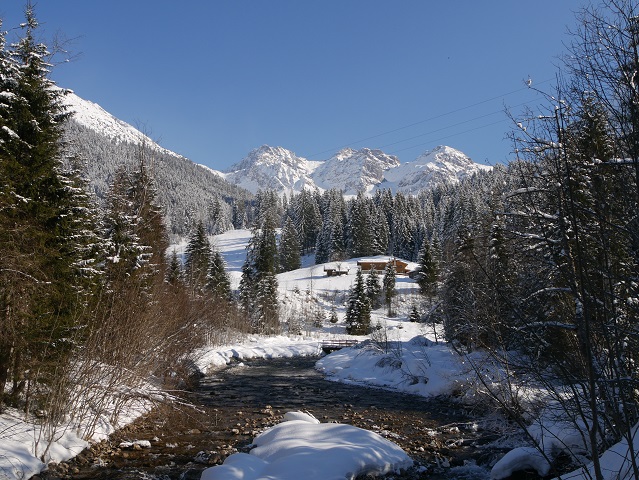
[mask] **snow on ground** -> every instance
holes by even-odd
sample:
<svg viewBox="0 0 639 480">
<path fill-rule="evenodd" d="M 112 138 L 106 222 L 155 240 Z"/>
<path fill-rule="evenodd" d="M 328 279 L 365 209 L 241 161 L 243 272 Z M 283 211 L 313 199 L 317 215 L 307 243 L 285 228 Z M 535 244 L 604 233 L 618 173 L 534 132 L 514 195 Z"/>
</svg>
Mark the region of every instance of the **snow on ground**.
<svg viewBox="0 0 639 480">
<path fill-rule="evenodd" d="M 291 337 L 281 336 L 265 337 L 254 335 L 239 344 L 223 346 L 212 348 L 205 348 L 196 353 L 195 363 L 199 370 L 205 373 L 214 371 L 234 361 L 240 361 L 255 358 L 288 358 L 296 356 L 316 356 L 321 352 L 320 341 L 316 338 Z"/>
<path fill-rule="evenodd" d="M 388 316 L 385 308 L 374 310 L 370 321 L 374 331 L 368 336 L 354 337 L 363 342 L 356 347 L 344 349 L 322 358 L 316 365 L 329 379 L 397 390 L 425 396 L 449 394 L 463 386 L 472 397 L 472 374 L 462 360 L 447 344 L 439 342 L 441 334 L 430 325 L 407 322 L 408 312 L 421 301 L 416 283 L 407 277 L 398 276 L 393 318 Z M 350 474 L 388 471 L 408 465 L 410 461 L 398 447 L 373 433 L 346 425 L 320 424 L 307 418 L 288 414 L 292 419 L 268 430 L 254 439 L 256 447 L 250 454 L 233 454 L 223 466 L 207 470 L 203 479 L 301 478 L 310 479 L 344 479 Z M 312 256 L 302 259 L 303 268 L 278 275 L 282 313 L 289 325 L 299 319 L 303 335 L 251 336 L 239 343 L 200 350 L 194 361 L 202 372 L 213 371 L 231 362 L 257 358 L 272 358 L 319 354 L 322 339 L 346 338 L 344 320 L 349 289 L 354 281 L 357 259 L 340 262 L 339 268 L 350 273 L 337 277 L 327 277 L 323 265 L 313 265 Z M 62 461 L 76 455 L 88 444 L 70 424 L 59 428 L 55 440 L 44 455 L 44 433 L 36 419 L 26 419 L 16 411 L 8 410 L 0 415 L 0 480 L 27 478 L 41 470 L 48 461 Z M 235 230 L 215 237 L 214 242 L 226 260 L 234 288 L 238 287 L 251 231 Z M 494 467 L 491 474 L 494 479 L 505 478 L 522 467 L 533 468 L 543 475 L 549 466 L 538 452 L 529 446 L 520 446 L 502 458 Z M 627 459 L 628 446 L 623 441 L 601 456 L 606 480 L 632 478 Z M 532 437 L 551 445 L 540 432 L 548 432 L 561 444 L 570 443 L 575 431 L 542 419 L 529 429 Z M 90 441 L 98 441 L 144 412 L 144 408 L 128 408 L 115 426 L 104 417 Z M 582 469 L 561 477 L 576 480 L 593 478 L 592 472 Z M 319 321 L 308 322 L 306 317 L 314 315 L 309 306 L 323 312 Z M 329 324 L 327 317 L 330 311 L 336 311 L 338 322 Z M 186 243 L 174 246 L 178 254 L 183 254 Z M 639 452 L 638 435 L 634 449 Z"/>
<path fill-rule="evenodd" d="M 89 439 L 83 439 L 81 433 L 89 429 L 93 430 L 93 424 L 88 425 L 88 419 L 79 423 L 70 420 L 64 424 L 57 426 L 55 430 L 46 427 L 35 417 L 25 417 L 25 414 L 14 409 L 8 409 L 0 414 L 0 480 L 8 480 L 29 478 L 43 470 L 49 462 L 62 462 L 77 455 L 92 442 L 98 442 L 150 410 L 154 403 L 142 397 L 152 397 L 154 389 L 149 385 L 149 390 L 145 392 L 139 391 L 137 395 L 124 405 L 116 393 L 126 393 L 124 387 L 121 392 L 115 392 L 109 403 L 108 411 L 104 413 L 96 420 L 95 429 Z M 116 421 L 111 418 L 116 408 L 121 409 Z"/>
<path fill-rule="evenodd" d="M 256 437 L 253 442 L 254 448 L 248 453 L 236 453 L 227 458 L 223 465 L 210 468 L 203 472 L 201 480 L 255 480 L 268 478 L 282 480 L 342 480 L 368 474 L 383 474 L 411 466 L 413 462 L 403 450 L 395 444 L 373 432 L 349 425 L 333 423 L 321 423 L 311 416 L 300 412 L 290 412 L 285 415 L 283 422 L 267 430 Z"/>
</svg>

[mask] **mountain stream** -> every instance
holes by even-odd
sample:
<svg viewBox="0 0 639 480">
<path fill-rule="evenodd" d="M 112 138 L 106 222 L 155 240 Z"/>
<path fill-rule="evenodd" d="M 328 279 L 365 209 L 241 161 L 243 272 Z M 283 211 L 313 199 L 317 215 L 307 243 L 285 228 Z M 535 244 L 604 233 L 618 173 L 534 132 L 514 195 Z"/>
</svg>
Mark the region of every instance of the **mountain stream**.
<svg viewBox="0 0 639 480">
<path fill-rule="evenodd" d="M 498 437 L 486 420 L 480 422 L 481 413 L 472 411 L 450 400 L 424 398 L 391 391 L 329 381 L 313 368 L 317 358 L 301 358 L 251 360 L 229 366 L 213 375 L 202 379 L 193 390 L 185 395 L 185 405 L 163 405 L 111 436 L 109 440 L 95 444 L 70 461 L 53 466 L 32 480 L 81 479 L 199 479 L 203 469 L 223 462 L 226 457 L 237 451 L 248 451 L 253 438 L 266 428 L 279 423 L 287 411 L 300 410 L 309 412 L 322 422 L 347 423 L 376 432 L 401 446 L 416 461 L 417 467 L 399 475 L 387 476 L 396 479 L 431 479 L 460 478 L 477 480 L 489 478 L 487 467 L 501 452 L 489 444 Z M 452 467 L 474 464 L 485 466 L 461 471 Z M 127 447 L 121 446 L 122 442 L 133 442 L 147 440 Z"/>
</svg>

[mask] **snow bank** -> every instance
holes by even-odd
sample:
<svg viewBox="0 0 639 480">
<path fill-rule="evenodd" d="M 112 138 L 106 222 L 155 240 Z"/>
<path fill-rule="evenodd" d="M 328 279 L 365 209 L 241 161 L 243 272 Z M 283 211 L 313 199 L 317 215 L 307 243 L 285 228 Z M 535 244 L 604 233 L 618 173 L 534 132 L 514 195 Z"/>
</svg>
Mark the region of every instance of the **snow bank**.
<svg viewBox="0 0 639 480">
<path fill-rule="evenodd" d="M 62 462 L 76 456 L 92 442 L 98 442 L 151 409 L 153 402 L 147 398 L 153 397 L 152 387 L 148 384 L 149 390 L 145 392 L 140 391 L 122 407 L 117 423 L 113 424 L 110 419 L 118 401 L 116 391 L 106 411 L 96 419 L 88 418 L 79 424 L 71 421 L 58 426 L 53 430 L 40 424 L 37 419 L 25 419 L 24 414 L 13 409 L 8 409 L 0 415 L 0 480 L 19 479 L 28 478 L 41 472 L 49 462 Z M 82 432 L 87 431 L 88 423 L 95 421 L 95 429 L 90 439 L 82 438 Z M 122 393 L 127 394 L 132 392 L 122 388 Z"/>
<path fill-rule="evenodd" d="M 319 360 L 315 367 L 333 380 L 360 383 L 387 388 L 424 396 L 434 396 L 451 393 L 462 381 L 466 381 L 466 371 L 459 357 L 447 345 L 435 343 L 422 336 L 417 336 L 407 341 L 396 341 L 389 343 L 387 352 L 383 350 L 384 345 L 370 343 L 351 348 L 343 349 Z"/>
<path fill-rule="evenodd" d="M 543 448 L 545 456 L 537 448 L 529 447 L 520 447 L 512 450 L 496 463 L 491 471 L 491 478 L 497 480 L 508 478 L 512 473 L 526 469 L 535 469 L 540 476 L 546 476 L 550 470 L 550 465 L 546 458 L 552 459 L 560 451 L 565 449 L 572 453 L 584 451 L 586 447 L 581 436 L 575 427 L 568 422 L 553 422 L 543 417 L 527 430 Z M 604 480 L 630 480 L 635 478 L 630 460 L 630 450 L 626 440 L 622 440 L 600 456 L 600 463 Z M 566 474 L 561 475 L 561 480 L 589 480 L 595 478 L 594 467 L 590 464 Z M 633 448 L 635 452 L 639 451 L 639 438 L 637 434 L 639 427 L 635 426 L 633 432 Z"/>
<path fill-rule="evenodd" d="M 290 412 L 285 415 L 285 421 L 267 430 L 255 438 L 253 443 L 255 447 L 249 454 L 237 453 L 227 458 L 223 465 L 210 468 L 203 472 L 201 480 L 254 480 L 268 478 L 283 480 L 341 480 L 354 478 L 358 475 L 373 474 L 383 474 L 402 468 L 410 467 L 414 463 L 399 446 L 372 432 L 349 425 L 332 423 L 321 424 L 312 416 L 299 412 Z"/>
<path fill-rule="evenodd" d="M 200 349 L 194 356 L 197 368 L 201 371 L 207 373 L 224 366 L 235 360 L 242 360 L 256 358 L 270 359 L 275 358 L 289 358 L 297 356 L 312 356 L 319 355 L 321 351 L 319 340 L 282 336 L 264 337 L 256 335 L 239 344 Z"/>
</svg>

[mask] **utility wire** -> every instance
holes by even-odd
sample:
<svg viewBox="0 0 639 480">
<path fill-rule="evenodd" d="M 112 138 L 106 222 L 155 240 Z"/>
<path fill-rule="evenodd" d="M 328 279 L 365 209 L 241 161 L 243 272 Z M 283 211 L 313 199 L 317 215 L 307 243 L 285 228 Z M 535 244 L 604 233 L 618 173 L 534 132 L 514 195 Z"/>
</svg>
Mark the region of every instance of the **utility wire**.
<svg viewBox="0 0 639 480">
<path fill-rule="evenodd" d="M 502 114 L 504 110 L 500 110 L 478 116 L 470 119 L 433 130 L 412 137 L 387 144 L 377 147 L 380 149 L 384 149 L 384 148 L 402 143 L 419 138 L 439 132 L 445 130 L 469 123 L 498 114 Z M 523 102 L 519 104 L 512 107 L 513 108 L 517 108 L 531 103 L 536 100 L 530 100 L 532 101 Z M 460 133 L 465 133 L 473 130 L 467 130 Z M 494 123 L 489 124 L 485 126 L 495 125 Z M 484 128 L 481 126 L 477 128 Z"/>
<path fill-rule="evenodd" d="M 432 140 L 431 141 L 422 143 L 396 150 L 388 153 L 394 154 L 422 146 L 431 144 L 443 140 L 463 134 L 475 131 L 495 125 L 509 121 L 505 118 L 500 120 L 460 132 L 452 134 Z"/>
<path fill-rule="evenodd" d="M 418 125 L 431 121 L 478 106 L 522 91 L 530 89 L 530 85 L 522 88 L 503 94 L 466 106 L 441 114 L 416 122 L 400 127 L 368 137 L 347 143 L 343 145 L 322 151 L 306 157 L 309 159 L 330 152 L 343 149 L 352 145 L 360 143 L 377 138 L 406 129 Z M 540 82 L 536 82 L 536 86 L 547 83 L 553 79 L 548 79 Z"/>
</svg>

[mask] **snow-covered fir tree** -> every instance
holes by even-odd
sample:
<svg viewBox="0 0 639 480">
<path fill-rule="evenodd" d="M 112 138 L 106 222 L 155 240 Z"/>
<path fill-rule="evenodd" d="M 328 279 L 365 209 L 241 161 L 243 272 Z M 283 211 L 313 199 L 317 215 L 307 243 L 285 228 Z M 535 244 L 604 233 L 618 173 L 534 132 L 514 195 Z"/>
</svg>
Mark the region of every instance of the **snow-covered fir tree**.
<svg viewBox="0 0 639 480">
<path fill-rule="evenodd" d="M 211 259 L 211 246 L 207 236 L 203 222 L 199 221 L 195 230 L 189 238 L 185 251 L 185 266 L 184 271 L 187 284 L 195 291 L 202 291 L 207 284 Z"/>
<path fill-rule="evenodd" d="M 431 245 L 429 240 L 426 236 L 422 243 L 419 256 L 417 270 L 415 275 L 415 279 L 419 285 L 421 294 L 431 296 L 435 294 L 437 288 L 438 272 L 438 267 L 437 262 L 433 254 Z"/>
<path fill-rule="evenodd" d="M 371 267 L 371 269 L 368 273 L 366 280 L 366 293 L 370 301 L 371 306 L 374 310 L 379 307 L 380 299 L 382 291 L 382 286 L 380 280 L 379 275 L 375 269 Z"/>
<path fill-rule="evenodd" d="M 349 295 L 345 319 L 347 333 L 353 335 L 364 335 L 369 334 L 371 317 L 371 309 L 370 300 L 367 294 L 365 282 L 360 268 L 356 274 L 355 281 L 350 290 Z"/>
<path fill-rule="evenodd" d="M 226 264 L 222 255 L 216 246 L 212 246 L 209 264 L 209 269 L 207 279 L 207 290 L 213 293 L 214 297 L 217 299 L 230 301 L 232 298 L 232 293 L 230 280 Z"/>
<path fill-rule="evenodd" d="M 259 221 L 261 222 L 259 228 L 255 228 L 247 249 L 247 257 L 242 269 L 242 276 L 240 284 L 240 302 L 252 330 L 258 333 L 275 333 L 279 331 L 279 307 L 277 293 L 277 280 L 276 276 L 279 266 L 276 239 L 276 227 L 279 211 L 279 201 L 276 196 L 267 193 L 261 200 Z"/>
<path fill-rule="evenodd" d="M 77 293 L 90 287 L 82 274 L 82 264 L 92 256 L 83 244 L 90 241 L 93 234 L 77 230 L 84 216 L 87 220 L 85 227 L 90 228 L 93 221 L 78 191 L 78 182 L 62 173 L 61 126 L 68 114 L 62 104 L 63 91 L 57 88 L 50 79 L 49 53 L 46 46 L 37 41 L 38 22 L 30 2 L 25 11 L 25 21 L 21 26 L 22 33 L 17 42 L 8 47 L 0 33 L 0 232 L 0 256 L 3 260 L 0 273 L 0 410 L 5 402 L 15 402 L 29 376 L 33 395 L 39 395 L 40 385 L 53 381 L 57 362 L 64 362 L 74 343 L 74 332 L 86 325 L 88 318 L 82 314 L 88 298 Z M 12 385 L 9 392 L 5 392 L 6 385 Z"/>
<path fill-rule="evenodd" d="M 301 247 L 298 233 L 290 217 L 287 217 L 286 221 L 280 235 L 279 253 L 280 271 L 284 272 L 299 269 L 301 266 L 301 256 L 300 258 Z"/>
<path fill-rule="evenodd" d="M 392 307 L 392 303 L 393 299 L 396 294 L 396 270 L 394 262 L 392 260 L 387 263 L 384 274 L 383 281 L 384 300 L 387 307 L 388 315 L 390 318 L 394 315 Z"/>
</svg>

